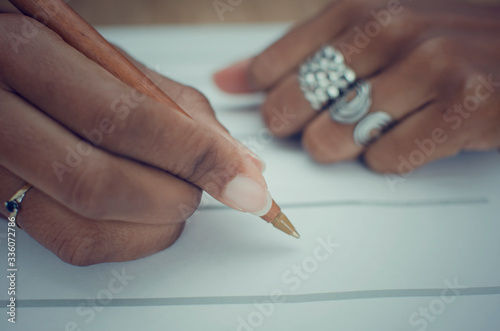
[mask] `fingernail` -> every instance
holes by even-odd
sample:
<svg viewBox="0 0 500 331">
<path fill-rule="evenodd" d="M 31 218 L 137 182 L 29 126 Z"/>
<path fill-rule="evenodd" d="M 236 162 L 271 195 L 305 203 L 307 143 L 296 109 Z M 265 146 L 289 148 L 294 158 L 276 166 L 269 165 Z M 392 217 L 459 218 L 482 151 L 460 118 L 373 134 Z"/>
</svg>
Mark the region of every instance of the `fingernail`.
<svg viewBox="0 0 500 331">
<path fill-rule="evenodd" d="M 263 216 L 271 209 L 272 203 L 272 198 L 268 190 L 252 179 L 242 175 L 237 175 L 228 185 L 224 193 L 224 198 L 228 201 L 233 204 L 239 209 L 243 211 L 252 213 L 258 216 Z"/>
</svg>

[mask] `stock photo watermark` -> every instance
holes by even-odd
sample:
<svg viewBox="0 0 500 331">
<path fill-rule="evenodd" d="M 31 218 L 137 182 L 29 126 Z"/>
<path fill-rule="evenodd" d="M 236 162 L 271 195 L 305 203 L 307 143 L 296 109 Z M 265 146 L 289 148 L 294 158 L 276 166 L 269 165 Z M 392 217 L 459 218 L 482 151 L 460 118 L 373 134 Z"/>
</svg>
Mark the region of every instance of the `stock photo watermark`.
<svg viewBox="0 0 500 331">
<path fill-rule="evenodd" d="M 120 270 L 122 271 L 111 270 L 112 277 L 109 280 L 107 286 L 97 292 L 94 298 L 87 298 L 78 305 L 75 312 L 79 318 L 66 323 L 64 330 L 67 331 L 82 331 L 87 326 L 94 322 L 99 313 L 102 313 L 106 306 L 109 306 L 117 295 L 122 292 L 128 287 L 130 282 L 135 280 L 136 276 L 126 272 L 125 267 Z"/>
<path fill-rule="evenodd" d="M 9 217 L 7 225 L 7 247 L 8 251 L 7 256 L 7 270 L 6 268 L 8 283 L 7 291 L 8 299 L 7 310 L 8 322 L 14 324 L 16 323 L 16 293 L 17 289 L 16 285 L 17 273 L 18 272 L 16 260 L 16 225 L 14 217 Z"/>
<path fill-rule="evenodd" d="M 275 140 L 275 135 L 284 131 L 298 115 L 290 112 L 286 106 L 281 109 L 274 108 L 271 110 L 272 116 L 268 123 L 268 127 L 261 128 L 256 134 L 241 141 L 243 145 L 255 153 L 260 153 Z"/>
<path fill-rule="evenodd" d="M 395 192 L 397 184 L 404 183 L 413 175 L 418 167 L 424 164 L 428 157 L 432 156 L 436 151 L 439 145 L 446 143 L 449 138 L 444 127 L 436 127 L 427 138 L 414 140 L 415 147 L 407 156 L 399 155 L 398 174 L 386 174 L 385 178 L 391 192 Z M 476 77 L 477 83 L 473 89 L 474 93 L 465 97 L 461 103 L 456 103 L 443 114 L 443 120 L 449 127 L 453 131 L 459 130 L 463 125 L 464 121 L 471 117 L 474 112 L 478 110 L 482 102 L 484 102 L 500 89 L 500 81 L 495 81 L 491 73 L 488 77 L 480 76 Z"/>
<path fill-rule="evenodd" d="M 331 236 L 324 238 L 317 238 L 317 244 L 310 255 L 302 259 L 300 263 L 292 265 L 281 274 L 281 281 L 283 285 L 288 286 L 286 291 L 276 288 L 270 291 L 268 299 L 258 302 L 254 302 L 254 310 L 244 316 L 237 317 L 237 321 L 236 331 L 253 331 L 263 326 L 268 319 L 276 312 L 278 306 L 286 303 L 286 294 L 295 292 L 299 290 L 304 282 L 305 282 L 319 269 L 321 264 L 329 259 L 340 246 L 340 244 L 333 242 Z"/>
<path fill-rule="evenodd" d="M 114 132 L 116 127 L 116 123 L 123 122 L 127 120 L 131 112 L 139 107 L 140 103 L 146 100 L 147 96 L 133 89 L 127 94 L 124 94 L 112 101 L 109 107 L 113 114 L 113 118 L 107 117 L 101 118 L 95 127 L 91 129 L 83 129 L 79 134 L 86 140 L 81 140 L 74 146 L 66 145 L 66 154 L 64 162 L 53 161 L 51 165 L 54 172 L 60 184 L 64 179 L 65 173 L 72 173 L 74 169 L 81 165 L 84 157 L 90 156 L 94 147 L 99 147 L 106 136 Z M 162 76 L 159 75 L 154 78 L 147 75 L 142 81 L 143 86 L 154 88 L 162 83 Z M 160 67 L 157 65 L 155 70 L 160 73 Z M 157 84 L 154 86 L 150 85 Z"/>
<path fill-rule="evenodd" d="M 231 13 L 232 12 L 245 1 L 241 0 L 214 0 L 212 3 L 215 10 L 218 16 L 220 21 L 224 21 L 225 20 L 224 16 L 227 12 Z"/>
<path fill-rule="evenodd" d="M 67 152 L 65 158 L 65 162 L 53 161 L 51 165 L 54 172 L 60 184 L 64 179 L 64 175 L 68 173 L 72 173 L 74 169 L 81 165 L 84 157 L 91 155 L 94 146 L 101 145 L 106 135 L 112 134 L 116 128 L 115 121 L 119 120 L 124 122 L 128 117 L 130 112 L 138 107 L 140 102 L 146 99 L 146 96 L 140 93 L 135 90 L 131 90 L 130 94 L 122 95 L 111 103 L 110 110 L 115 114 L 113 118 L 104 117 L 100 119 L 96 127 L 90 130 L 84 129 L 79 133 L 87 140 L 81 140 L 74 146 L 65 146 Z"/>
<path fill-rule="evenodd" d="M 440 297 L 431 300 L 428 305 L 419 307 L 417 311 L 413 312 L 409 317 L 409 324 L 414 327 L 418 327 L 418 331 L 424 331 L 428 329 L 429 324 L 435 321 L 440 315 L 444 314 L 448 306 L 455 302 L 455 301 L 460 294 L 460 289 L 467 288 L 464 286 L 459 286 L 457 277 L 452 282 L 447 279 L 443 281 L 443 282 L 446 287 L 441 292 Z"/>
</svg>

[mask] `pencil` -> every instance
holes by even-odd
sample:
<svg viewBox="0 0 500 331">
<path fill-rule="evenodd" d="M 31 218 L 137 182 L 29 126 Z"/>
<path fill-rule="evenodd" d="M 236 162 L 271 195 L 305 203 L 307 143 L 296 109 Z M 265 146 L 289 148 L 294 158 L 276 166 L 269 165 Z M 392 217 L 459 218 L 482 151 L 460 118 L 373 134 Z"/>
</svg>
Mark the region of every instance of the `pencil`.
<svg viewBox="0 0 500 331">
<path fill-rule="evenodd" d="M 98 64 L 126 84 L 141 93 L 180 112 L 189 117 L 191 117 L 167 95 L 163 92 L 164 91 L 110 43 L 93 27 L 62 0 L 8 0 L 24 14 L 38 20 L 59 35 L 67 43 Z M 299 238 L 298 233 L 286 216 L 282 213 L 280 208 L 273 199 L 271 210 L 261 218 L 287 234 Z"/>
</svg>

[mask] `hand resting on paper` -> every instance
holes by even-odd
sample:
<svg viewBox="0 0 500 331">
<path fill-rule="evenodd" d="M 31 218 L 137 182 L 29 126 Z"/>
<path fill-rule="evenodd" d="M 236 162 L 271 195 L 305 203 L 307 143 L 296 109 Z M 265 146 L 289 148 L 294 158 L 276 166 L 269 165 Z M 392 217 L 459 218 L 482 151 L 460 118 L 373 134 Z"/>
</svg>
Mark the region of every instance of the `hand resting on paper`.
<svg viewBox="0 0 500 331">
<path fill-rule="evenodd" d="M 295 27 L 286 35 L 257 56 L 238 63 L 215 74 L 214 79 L 221 89 L 231 93 L 265 92 L 268 97 L 260 109 L 265 122 L 277 137 L 286 137 L 301 133 L 303 148 L 319 163 L 330 163 L 359 158 L 377 172 L 406 173 L 437 159 L 451 156 L 466 150 L 487 150 L 500 147 L 500 6 L 481 6 L 450 1 L 362 0 L 340 0 L 333 3 L 317 16 Z M 287 127 L 273 125 L 275 109 L 285 110 L 291 120 Z M 324 45 L 332 46 L 313 60 L 308 60 Z M 307 60 L 309 67 L 300 66 Z"/>
</svg>

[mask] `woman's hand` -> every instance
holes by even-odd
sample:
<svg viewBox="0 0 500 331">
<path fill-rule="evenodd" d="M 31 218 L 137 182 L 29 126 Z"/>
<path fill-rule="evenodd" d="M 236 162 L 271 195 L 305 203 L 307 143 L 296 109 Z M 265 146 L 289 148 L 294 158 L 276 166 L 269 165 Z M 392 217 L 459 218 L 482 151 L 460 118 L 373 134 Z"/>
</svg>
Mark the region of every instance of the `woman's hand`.
<svg viewBox="0 0 500 331">
<path fill-rule="evenodd" d="M 216 74 L 215 80 L 222 90 L 232 93 L 266 91 L 267 99 L 262 107 L 263 118 L 276 136 L 285 137 L 301 132 L 304 149 L 318 162 L 330 163 L 362 157 L 371 168 L 379 172 L 407 173 L 422 165 L 437 159 L 454 155 L 462 150 L 486 150 L 500 147 L 500 8 L 460 4 L 455 1 L 363 0 L 340 0 L 333 3 L 316 17 L 292 29 L 287 35 L 256 57 L 239 63 Z M 391 116 L 393 122 L 378 138 L 366 146 L 360 146 L 352 139 L 356 124 L 342 124 L 332 119 L 328 111 L 319 112 L 313 109 L 299 86 L 298 75 L 299 66 L 326 43 L 343 53 L 346 65 L 353 69 L 358 79 L 369 82 L 372 88 L 370 113 L 383 111 Z M 286 109 L 292 119 L 287 127 L 276 127 L 271 124 L 273 111 L 275 109 Z M 351 98 L 352 92 L 346 91 L 346 98 Z"/>
<path fill-rule="evenodd" d="M 23 202 L 18 218 L 19 225 L 31 236 L 66 262 L 77 265 L 136 259 L 166 248 L 176 240 L 182 231 L 184 222 L 198 207 L 202 188 L 222 202 L 251 213 L 266 203 L 265 184 L 259 169 L 260 163 L 238 144 L 217 121 L 207 99 L 197 91 L 150 72 L 153 80 L 158 82 L 168 95 L 191 115 L 193 120 L 136 92 L 64 42 L 58 35 L 32 19 L 17 14 L 0 14 L 0 171 L 0 199 L 5 202 L 26 182 L 33 185 Z M 254 181 L 263 194 L 255 193 L 253 200 L 240 203 L 242 198 L 246 199 L 249 180 Z M 245 174 L 246 188 L 237 183 L 228 188 L 236 176 Z M 8 217 L 8 211 L 2 208 L 2 214 Z"/>
</svg>

